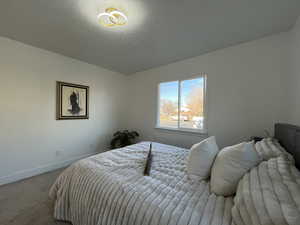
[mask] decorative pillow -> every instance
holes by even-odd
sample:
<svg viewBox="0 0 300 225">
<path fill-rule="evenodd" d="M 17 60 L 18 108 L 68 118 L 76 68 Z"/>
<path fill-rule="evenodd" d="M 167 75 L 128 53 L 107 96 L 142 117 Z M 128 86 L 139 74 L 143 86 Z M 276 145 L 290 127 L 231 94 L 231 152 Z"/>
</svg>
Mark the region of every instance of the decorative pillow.
<svg viewBox="0 0 300 225">
<path fill-rule="evenodd" d="M 287 155 L 288 159 L 292 161 L 294 164 L 294 159 L 292 155 L 287 152 L 278 142 L 276 139 L 272 138 L 266 138 L 256 143 L 255 146 L 257 152 L 263 159 L 264 160 L 269 160 L 269 159 L 283 155 Z"/>
<path fill-rule="evenodd" d="M 300 173 L 286 155 L 283 155 L 279 157 L 270 159 L 269 161 L 262 162 L 259 166 L 255 167 L 243 177 L 239 183 L 237 193 L 234 199 L 234 206 L 232 209 L 232 213 L 233 223 L 237 225 L 285 225 L 298 225 L 300 222 Z"/>
<path fill-rule="evenodd" d="M 239 181 L 247 171 L 248 171 L 262 161 L 262 160 L 257 153 L 254 148 L 254 142 L 244 142 L 237 145 L 227 147 L 221 150 L 217 156 L 212 168 L 211 179 L 210 183 L 211 187 L 211 191 L 218 195 L 229 196 L 235 194 Z"/>
<path fill-rule="evenodd" d="M 210 175 L 211 168 L 213 164 L 215 158 L 219 151 L 219 149 L 216 143 L 216 140 L 214 136 L 212 136 L 192 146 L 191 150 L 187 159 L 187 171 L 189 178 L 193 179 L 194 180 L 198 180 L 207 179 Z"/>
</svg>

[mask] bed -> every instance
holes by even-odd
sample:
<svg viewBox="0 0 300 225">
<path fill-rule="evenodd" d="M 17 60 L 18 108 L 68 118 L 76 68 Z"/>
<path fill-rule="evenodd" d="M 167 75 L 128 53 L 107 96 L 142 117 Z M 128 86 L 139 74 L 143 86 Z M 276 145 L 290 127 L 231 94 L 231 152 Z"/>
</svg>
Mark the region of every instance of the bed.
<svg viewBox="0 0 300 225">
<path fill-rule="evenodd" d="M 207 181 L 193 182 L 188 179 L 185 172 L 185 159 L 188 153 L 187 149 L 155 143 L 153 143 L 152 152 L 153 154 L 151 172 L 150 176 L 143 176 L 145 161 L 149 147 L 148 141 L 122 148 L 103 153 L 77 162 L 63 172 L 52 188 L 50 194 L 52 198 L 56 199 L 54 217 L 59 220 L 71 221 L 74 225 L 123 224 L 129 225 L 139 224 L 163 225 L 174 224 L 200 224 L 229 225 L 231 221 L 231 216 L 230 212 L 233 202 L 232 198 L 217 197 L 209 192 L 209 186 Z"/>
<path fill-rule="evenodd" d="M 50 197 L 55 200 L 54 217 L 58 220 L 68 221 L 75 225 L 176 225 L 232 225 L 232 211 L 234 203 L 233 197 L 217 196 L 210 192 L 209 181 L 205 180 L 198 182 L 190 180 L 187 176 L 185 163 L 189 150 L 182 148 L 157 143 L 153 143 L 152 150 L 153 154 L 151 172 L 150 176 L 143 176 L 145 161 L 149 148 L 149 142 L 143 142 L 120 149 L 110 151 L 93 156 L 75 163 L 65 170 L 58 178 L 50 190 Z M 295 158 L 298 166 L 299 160 L 298 153 L 300 140 L 297 139 L 300 128 L 283 124 L 275 124 L 275 136 Z"/>
</svg>

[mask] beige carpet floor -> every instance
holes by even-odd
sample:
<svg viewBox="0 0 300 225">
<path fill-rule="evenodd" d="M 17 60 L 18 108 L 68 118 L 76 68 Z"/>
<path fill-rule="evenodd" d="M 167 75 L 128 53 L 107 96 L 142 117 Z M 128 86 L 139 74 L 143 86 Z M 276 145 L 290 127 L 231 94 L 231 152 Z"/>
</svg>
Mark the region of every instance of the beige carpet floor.
<svg viewBox="0 0 300 225">
<path fill-rule="evenodd" d="M 49 199 L 48 194 L 50 188 L 53 183 L 62 170 L 55 170 L 57 171 L 50 172 L 14 183 L 6 185 L 0 186 L 0 225 L 70 225 L 69 223 L 65 223 L 54 220 L 53 215 L 53 202 Z"/>
</svg>

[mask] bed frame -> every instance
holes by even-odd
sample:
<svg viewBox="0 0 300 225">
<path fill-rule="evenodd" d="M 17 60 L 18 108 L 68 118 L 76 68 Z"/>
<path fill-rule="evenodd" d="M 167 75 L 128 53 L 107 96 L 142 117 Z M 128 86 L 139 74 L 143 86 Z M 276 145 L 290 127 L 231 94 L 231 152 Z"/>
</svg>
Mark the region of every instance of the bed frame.
<svg viewBox="0 0 300 225">
<path fill-rule="evenodd" d="M 289 153 L 293 155 L 295 162 L 297 168 L 300 169 L 300 126 L 297 126 L 288 124 L 284 124 L 278 123 L 279 124 L 275 124 L 275 137 L 279 142 Z"/>
</svg>

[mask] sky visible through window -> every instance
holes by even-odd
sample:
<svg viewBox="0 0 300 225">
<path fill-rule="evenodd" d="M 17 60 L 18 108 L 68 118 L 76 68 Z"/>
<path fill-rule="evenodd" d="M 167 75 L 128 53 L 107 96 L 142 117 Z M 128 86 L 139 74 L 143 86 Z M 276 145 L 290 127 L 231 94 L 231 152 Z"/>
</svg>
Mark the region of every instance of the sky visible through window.
<svg viewBox="0 0 300 225">
<path fill-rule="evenodd" d="M 169 100 L 172 101 L 177 102 L 178 96 L 178 81 L 176 81 L 172 82 L 162 83 L 160 86 L 160 93 L 161 99 Z"/>
<path fill-rule="evenodd" d="M 160 93 L 161 99 L 164 99 L 172 101 L 177 102 L 178 96 L 178 81 L 173 81 L 175 82 L 171 82 L 161 83 L 160 87 Z M 193 88 L 202 87 L 203 87 L 203 78 L 198 78 L 200 79 L 196 79 L 183 81 L 184 85 L 181 85 L 181 97 L 182 95 L 184 102 Z"/>
<path fill-rule="evenodd" d="M 203 102 L 204 100 L 203 95 L 204 79 L 205 78 L 201 77 L 196 79 L 186 80 L 180 82 L 180 92 L 181 96 L 180 103 L 180 111 L 178 114 L 178 102 L 179 94 L 178 85 L 179 81 L 168 82 L 160 84 L 160 99 L 159 126 L 165 127 L 178 128 L 178 119 L 180 119 L 180 128 L 199 129 L 203 129 Z"/>
</svg>

